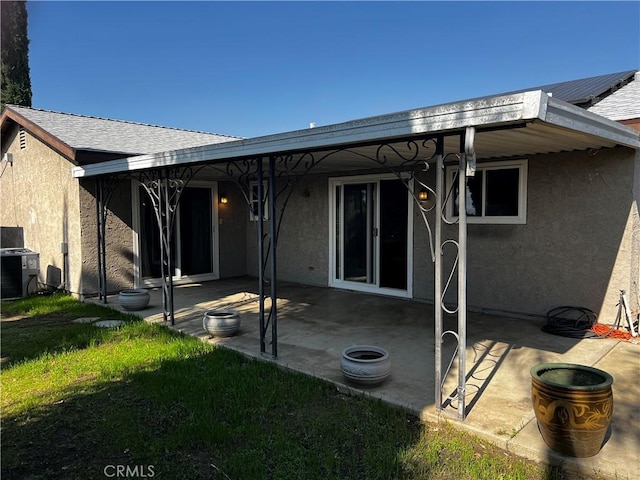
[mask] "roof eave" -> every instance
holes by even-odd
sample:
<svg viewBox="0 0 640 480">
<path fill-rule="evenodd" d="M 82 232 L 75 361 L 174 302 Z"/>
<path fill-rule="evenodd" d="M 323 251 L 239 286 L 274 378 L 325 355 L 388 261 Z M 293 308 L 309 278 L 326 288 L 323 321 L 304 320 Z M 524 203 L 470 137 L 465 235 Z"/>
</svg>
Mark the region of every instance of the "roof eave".
<svg viewBox="0 0 640 480">
<path fill-rule="evenodd" d="M 640 134 L 632 129 L 619 122 L 605 118 L 601 116 L 552 97 L 547 97 L 547 105 L 545 114 L 541 119 L 546 123 L 579 131 L 609 140 L 621 145 L 636 149 L 640 149 Z"/>
<path fill-rule="evenodd" d="M 7 121 L 10 120 L 21 126 L 27 130 L 32 134 L 67 158 L 72 161 L 76 161 L 76 150 L 60 139 L 12 109 L 7 105 L 4 109 L 0 118 L 0 128 L 4 128 Z"/>
</svg>

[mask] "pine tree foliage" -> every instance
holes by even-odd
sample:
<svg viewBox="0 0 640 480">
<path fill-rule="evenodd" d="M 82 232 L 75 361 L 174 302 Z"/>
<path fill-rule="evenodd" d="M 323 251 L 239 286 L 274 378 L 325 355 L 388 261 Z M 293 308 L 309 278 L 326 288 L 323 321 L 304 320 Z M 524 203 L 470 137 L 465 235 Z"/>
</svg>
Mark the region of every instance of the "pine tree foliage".
<svg viewBox="0 0 640 480">
<path fill-rule="evenodd" d="M 1 108 L 7 103 L 31 107 L 32 95 L 28 55 L 29 42 L 27 34 L 27 10 L 25 1 L 9 1 L 1 0 L 0 5 L 0 44 L 1 56 L 0 60 L 1 90 Z"/>
</svg>

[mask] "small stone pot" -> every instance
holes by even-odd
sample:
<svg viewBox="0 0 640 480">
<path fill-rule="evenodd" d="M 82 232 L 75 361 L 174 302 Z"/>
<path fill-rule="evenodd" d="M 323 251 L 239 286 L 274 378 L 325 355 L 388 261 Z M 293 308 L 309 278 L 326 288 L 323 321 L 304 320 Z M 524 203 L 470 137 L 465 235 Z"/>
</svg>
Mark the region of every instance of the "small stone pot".
<svg viewBox="0 0 640 480">
<path fill-rule="evenodd" d="M 386 350 L 378 346 L 364 345 L 355 345 L 343 349 L 341 360 L 341 370 L 345 378 L 349 381 L 360 386 L 371 387 L 376 386 L 384 382 L 390 374 L 391 364 L 389 354 Z"/>
<path fill-rule="evenodd" d="M 609 428 L 613 410 L 612 376 L 601 370 L 581 365 L 558 363 L 536 365 L 531 369 L 532 383 L 532 402 L 539 429 L 544 441 L 551 449 L 564 455 L 575 457 L 592 457 L 600 451 Z"/>
<path fill-rule="evenodd" d="M 147 289 L 127 289 L 120 291 L 118 298 L 118 302 L 125 310 L 132 311 L 142 310 L 142 309 L 146 308 L 150 300 L 150 295 Z"/>
<path fill-rule="evenodd" d="M 203 328 L 213 337 L 228 337 L 236 333 L 239 329 L 241 321 L 239 312 L 234 310 L 209 310 L 204 313 L 203 320 Z"/>
</svg>

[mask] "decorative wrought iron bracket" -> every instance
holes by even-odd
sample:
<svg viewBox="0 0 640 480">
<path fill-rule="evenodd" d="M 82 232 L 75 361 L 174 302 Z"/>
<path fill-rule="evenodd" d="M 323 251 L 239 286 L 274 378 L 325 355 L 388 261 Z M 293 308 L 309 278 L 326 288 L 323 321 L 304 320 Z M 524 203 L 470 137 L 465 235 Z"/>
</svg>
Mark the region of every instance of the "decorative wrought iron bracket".
<svg viewBox="0 0 640 480">
<path fill-rule="evenodd" d="M 161 269 L 161 275 L 163 298 L 163 319 L 166 323 L 170 319 L 171 325 L 175 325 L 175 317 L 173 289 L 173 266 L 172 237 L 176 213 L 182 192 L 194 175 L 194 170 L 191 166 L 181 168 L 167 168 L 141 172 L 137 178 L 149 197 L 153 206 L 160 235 Z"/>
</svg>

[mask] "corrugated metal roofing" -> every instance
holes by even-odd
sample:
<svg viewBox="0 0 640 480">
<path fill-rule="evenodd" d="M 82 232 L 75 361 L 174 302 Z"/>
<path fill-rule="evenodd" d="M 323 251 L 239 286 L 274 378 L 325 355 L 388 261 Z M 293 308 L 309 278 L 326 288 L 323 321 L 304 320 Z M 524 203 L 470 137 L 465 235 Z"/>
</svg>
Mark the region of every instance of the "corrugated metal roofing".
<svg viewBox="0 0 640 480">
<path fill-rule="evenodd" d="M 551 93 L 553 97 L 581 107 L 588 107 L 592 105 L 621 87 L 633 80 L 636 70 L 627 71 L 597 76 L 534 87 L 514 91 L 508 93 L 514 93 L 533 90 L 542 90 L 547 93 Z"/>
<path fill-rule="evenodd" d="M 6 106 L 12 110 L 57 138 L 69 146 L 77 150 L 112 152 L 131 154 L 147 154 L 237 140 L 237 137 L 136 123 L 132 122 L 116 120 L 50 111 L 11 105 Z"/>
</svg>

